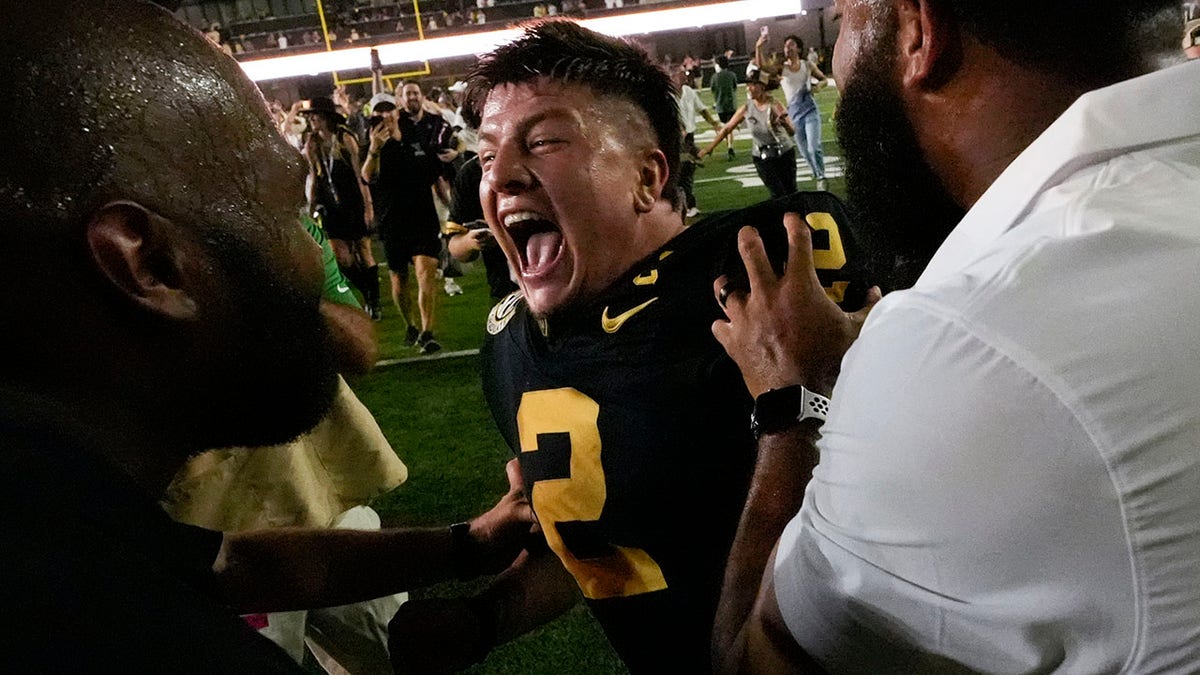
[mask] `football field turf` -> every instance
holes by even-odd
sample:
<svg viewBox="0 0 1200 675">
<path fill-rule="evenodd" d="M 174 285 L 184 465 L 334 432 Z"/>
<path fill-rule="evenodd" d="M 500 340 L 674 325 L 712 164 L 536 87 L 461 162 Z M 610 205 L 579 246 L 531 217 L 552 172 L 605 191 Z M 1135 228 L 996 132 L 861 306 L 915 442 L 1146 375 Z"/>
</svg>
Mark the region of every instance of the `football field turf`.
<svg viewBox="0 0 1200 675">
<path fill-rule="evenodd" d="M 490 507 L 506 491 L 504 464 L 511 456 L 490 418 L 480 386 L 478 356 L 453 354 L 477 349 L 483 340 L 485 317 L 491 305 L 481 263 L 476 263 L 459 282 L 465 294 L 452 297 L 441 294 L 437 335 L 445 356 L 419 357 L 414 349 L 403 345 L 404 325 L 390 301 L 384 308 L 384 319 L 378 325 L 382 360 L 387 363 L 366 376 L 351 380 L 351 385 L 376 418 L 390 443 L 409 468 L 408 482 L 372 503 L 387 525 L 443 525 L 469 518 Z M 586 608 L 582 604 L 562 618 L 497 650 L 470 673 L 626 673 Z M 696 171 L 696 194 L 701 216 L 749 205 L 768 197 L 750 162 L 750 141 L 740 133 L 735 143 L 736 158 L 729 162 L 723 145 Z M 832 86 L 816 94 L 821 112 L 826 167 L 831 191 L 842 196 L 841 159 L 831 120 L 838 95 Z M 412 592 L 413 597 L 464 594 L 478 585 L 451 583 Z M 807 165 L 800 157 L 798 188 L 814 189 Z M 715 136 L 706 123 L 699 121 L 696 141 L 702 148 Z M 711 93 L 704 89 L 701 97 L 711 106 Z M 739 90 L 739 100 L 745 101 L 744 87 Z M 387 298 L 387 278 L 382 287 Z"/>
</svg>

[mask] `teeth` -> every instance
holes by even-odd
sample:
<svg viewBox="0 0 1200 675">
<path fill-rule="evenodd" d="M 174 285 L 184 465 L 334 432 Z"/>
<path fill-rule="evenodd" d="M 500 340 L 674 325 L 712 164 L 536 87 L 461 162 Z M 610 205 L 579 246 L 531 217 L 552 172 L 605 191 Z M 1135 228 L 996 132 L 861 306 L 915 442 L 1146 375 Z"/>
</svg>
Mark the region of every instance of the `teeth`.
<svg viewBox="0 0 1200 675">
<path fill-rule="evenodd" d="M 510 227 L 515 224 L 522 222 L 534 220 L 547 220 L 542 214 L 531 211 L 521 211 L 509 214 L 505 216 L 503 223 L 505 227 Z"/>
</svg>

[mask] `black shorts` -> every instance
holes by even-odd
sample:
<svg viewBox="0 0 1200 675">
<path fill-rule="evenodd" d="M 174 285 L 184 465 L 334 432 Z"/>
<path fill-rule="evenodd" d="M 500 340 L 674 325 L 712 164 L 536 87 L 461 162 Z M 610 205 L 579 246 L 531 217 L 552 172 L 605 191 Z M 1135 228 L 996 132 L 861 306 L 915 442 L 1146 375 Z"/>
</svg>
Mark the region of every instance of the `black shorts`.
<svg viewBox="0 0 1200 675">
<path fill-rule="evenodd" d="M 397 271 L 403 270 L 417 256 L 425 256 L 438 259 L 441 251 L 442 242 L 437 229 L 431 232 L 421 233 L 404 232 L 388 234 L 384 232 L 382 239 L 386 259 L 390 270 Z"/>
<path fill-rule="evenodd" d="M 733 117 L 736 112 L 736 109 L 731 111 L 725 112 L 718 111 L 717 114 L 718 118 L 723 124 L 728 122 Z"/>
</svg>

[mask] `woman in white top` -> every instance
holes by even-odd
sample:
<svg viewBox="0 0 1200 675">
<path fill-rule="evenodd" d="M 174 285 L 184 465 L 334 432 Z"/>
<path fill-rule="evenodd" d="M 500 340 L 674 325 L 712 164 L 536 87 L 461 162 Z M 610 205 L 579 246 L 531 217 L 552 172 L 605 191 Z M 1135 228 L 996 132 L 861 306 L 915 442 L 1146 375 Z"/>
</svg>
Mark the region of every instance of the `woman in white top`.
<svg viewBox="0 0 1200 675">
<path fill-rule="evenodd" d="M 794 129 L 796 143 L 809 166 L 817 183 L 817 190 L 827 190 L 821 135 L 820 115 L 812 94 L 814 77 L 818 89 L 828 84 L 826 76 L 817 66 L 804 58 L 804 43 L 799 37 L 792 35 L 784 39 L 784 60 L 782 65 L 781 82 L 787 103 L 787 110 Z M 762 66 L 762 49 L 767 38 L 764 34 L 758 39 L 753 63 Z"/>
<path fill-rule="evenodd" d="M 720 130 L 714 140 L 697 155 L 702 158 L 708 155 L 740 124 L 745 120 L 751 133 L 753 144 L 753 161 L 757 172 L 773 199 L 796 191 L 796 152 L 792 137 L 795 132 L 784 106 L 772 97 L 769 92 L 779 87 L 779 79 L 760 69 L 753 69 L 748 73 L 747 86 L 748 99 Z"/>
</svg>

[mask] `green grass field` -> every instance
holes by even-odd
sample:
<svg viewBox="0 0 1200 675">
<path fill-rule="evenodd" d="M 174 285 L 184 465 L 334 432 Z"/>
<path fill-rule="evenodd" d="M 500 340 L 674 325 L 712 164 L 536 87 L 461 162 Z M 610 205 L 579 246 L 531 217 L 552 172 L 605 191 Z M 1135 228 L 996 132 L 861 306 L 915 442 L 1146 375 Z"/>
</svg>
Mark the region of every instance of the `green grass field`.
<svg viewBox="0 0 1200 675">
<path fill-rule="evenodd" d="M 394 449 L 410 468 L 409 482 L 372 503 L 386 523 L 400 525 L 438 525 L 464 520 L 490 507 L 506 489 L 504 463 L 512 456 L 496 430 L 485 405 L 478 377 L 479 362 L 476 356 L 418 357 L 415 350 L 403 345 L 404 324 L 389 304 L 379 327 L 382 360 L 402 362 L 382 367 L 350 384 L 375 416 Z M 471 673 L 626 673 L 586 608 L 581 606 L 556 621 L 497 650 Z M 703 215 L 750 205 L 768 197 L 765 187 L 745 184 L 758 181 L 749 157 L 749 139 L 735 141 L 736 158 L 729 162 L 722 147 L 696 173 L 696 195 Z M 466 293 L 455 297 L 440 296 L 438 337 L 446 353 L 475 349 L 481 344 L 490 301 L 481 265 L 476 265 L 459 281 Z M 819 93 L 827 172 L 831 191 L 842 195 L 840 150 L 834 137 L 831 117 L 838 96 L 832 87 Z M 470 592 L 472 585 L 447 584 L 413 592 L 416 598 Z M 702 146 L 714 136 L 701 121 L 697 140 Z M 800 179 L 799 189 L 813 189 L 813 181 Z M 711 94 L 704 90 L 701 97 L 711 106 Z M 801 158 L 802 173 L 809 171 Z"/>
</svg>

